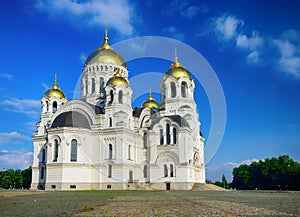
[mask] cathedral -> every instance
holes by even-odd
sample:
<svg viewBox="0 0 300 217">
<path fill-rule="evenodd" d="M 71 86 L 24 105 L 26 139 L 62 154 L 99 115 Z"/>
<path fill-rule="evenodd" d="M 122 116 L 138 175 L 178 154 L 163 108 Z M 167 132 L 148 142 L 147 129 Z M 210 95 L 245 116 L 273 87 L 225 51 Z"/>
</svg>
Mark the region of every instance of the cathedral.
<svg viewBox="0 0 300 217">
<path fill-rule="evenodd" d="M 107 31 L 106 32 L 103 45 L 92 53 L 87 59 L 82 69 L 81 84 L 81 100 L 69 100 L 58 85 L 55 77 L 53 86 L 45 92 L 41 100 L 42 109 L 36 132 L 33 137 L 34 155 L 32 170 L 32 189 L 49 190 L 104 190 L 108 189 L 117 190 L 137 189 L 150 190 L 190 190 L 196 183 L 205 183 L 204 146 L 204 139 L 200 131 L 200 124 L 194 97 L 195 84 L 188 70 L 179 63 L 176 53 L 174 61 L 162 77 L 160 84 L 161 100 L 160 104 L 155 100 L 150 91 L 149 96 L 139 108 L 132 108 L 131 97 L 133 92 L 128 79 L 128 69 L 121 55 L 109 45 Z"/>
</svg>

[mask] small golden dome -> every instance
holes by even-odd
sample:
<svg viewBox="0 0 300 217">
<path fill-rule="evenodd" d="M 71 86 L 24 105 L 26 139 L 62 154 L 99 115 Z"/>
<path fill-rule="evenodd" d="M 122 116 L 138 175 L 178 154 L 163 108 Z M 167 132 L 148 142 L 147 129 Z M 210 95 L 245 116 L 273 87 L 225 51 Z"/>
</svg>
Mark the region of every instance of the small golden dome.
<svg viewBox="0 0 300 217">
<path fill-rule="evenodd" d="M 108 80 L 106 85 L 109 86 L 107 85 L 116 86 L 123 86 L 128 87 L 129 85 L 126 79 L 123 78 L 121 74 L 117 71 L 113 76 L 113 77 Z"/>
<path fill-rule="evenodd" d="M 50 98 L 52 97 L 56 97 L 62 99 L 62 98 L 66 98 L 66 96 L 64 92 L 58 87 L 60 86 L 57 86 L 56 73 L 55 75 L 54 84 L 50 89 L 45 92 L 44 96 L 46 96 Z"/>
<path fill-rule="evenodd" d="M 165 80 L 170 76 L 174 77 L 174 78 L 178 79 L 182 77 L 187 77 L 185 78 L 191 79 L 190 73 L 178 62 L 178 58 L 176 54 L 176 49 L 175 51 L 175 57 L 174 62 L 165 74 L 163 78 L 163 80 Z"/>
<path fill-rule="evenodd" d="M 108 39 L 107 27 L 106 29 L 106 34 L 104 38 L 104 44 L 98 49 L 91 54 L 87 59 L 84 65 L 96 63 L 103 63 L 114 64 L 120 66 L 126 67 L 126 64 L 123 58 L 115 51 L 113 49 L 108 43 Z"/>
<path fill-rule="evenodd" d="M 145 108 L 143 107 L 152 108 L 158 108 L 159 106 L 155 99 L 152 97 L 152 94 L 150 90 L 149 97 L 143 102 L 142 107 Z"/>
</svg>

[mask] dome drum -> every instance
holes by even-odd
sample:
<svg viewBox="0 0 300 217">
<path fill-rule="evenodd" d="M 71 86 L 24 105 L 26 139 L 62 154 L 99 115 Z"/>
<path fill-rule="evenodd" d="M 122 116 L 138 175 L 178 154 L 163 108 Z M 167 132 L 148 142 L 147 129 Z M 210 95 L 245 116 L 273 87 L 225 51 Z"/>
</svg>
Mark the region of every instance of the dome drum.
<svg viewBox="0 0 300 217">
<path fill-rule="evenodd" d="M 122 76 L 122 77 L 127 78 L 128 78 L 128 72 L 126 67 L 113 65 L 114 64 L 102 63 L 93 63 L 95 64 L 88 65 L 84 67 L 83 72 L 85 76 L 87 75 L 91 75 L 89 74 L 94 73 L 95 75 L 100 72 L 105 73 L 107 73 L 113 75 L 117 69 Z"/>
</svg>

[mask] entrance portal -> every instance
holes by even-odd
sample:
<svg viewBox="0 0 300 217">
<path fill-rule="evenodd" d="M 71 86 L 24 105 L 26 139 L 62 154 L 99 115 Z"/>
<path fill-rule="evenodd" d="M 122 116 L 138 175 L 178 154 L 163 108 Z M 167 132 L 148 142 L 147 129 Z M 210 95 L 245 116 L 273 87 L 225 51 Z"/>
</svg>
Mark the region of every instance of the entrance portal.
<svg viewBox="0 0 300 217">
<path fill-rule="evenodd" d="M 170 182 L 166 182 L 166 189 L 167 191 L 171 190 L 171 183 Z"/>
<path fill-rule="evenodd" d="M 129 183 L 133 183 L 133 171 L 131 169 L 129 172 Z"/>
</svg>

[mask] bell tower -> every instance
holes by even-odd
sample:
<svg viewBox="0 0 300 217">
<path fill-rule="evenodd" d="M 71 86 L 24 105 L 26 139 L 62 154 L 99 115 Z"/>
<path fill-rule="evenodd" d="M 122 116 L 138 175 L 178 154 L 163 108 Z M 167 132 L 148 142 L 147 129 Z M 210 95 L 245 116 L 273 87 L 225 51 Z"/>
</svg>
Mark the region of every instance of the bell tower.
<svg viewBox="0 0 300 217">
<path fill-rule="evenodd" d="M 131 120 L 132 112 L 131 100 L 132 90 L 127 79 L 126 79 L 119 73 L 119 69 L 117 69 L 115 75 L 107 81 L 105 89 L 106 97 L 105 114 L 108 119 L 107 123 L 107 127 L 123 127 L 132 128 Z"/>
<path fill-rule="evenodd" d="M 82 99 L 88 102 L 88 103 L 102 107 L 102 102 L 105 97 L 105 85 L 109 79 L 113 77 L 117 70 L 126 80 L 128 77 L 128 71 L 124 60 L 109 44 L 108 30 L 106 26 L 106 29 L 103 44 L 88 57 L 84 65 L 82 72 L 81 85 Z"/>
<path fill-rule="evenodd" d="M 57 84 L 57 76 L 58 75 L 54 74 L 54 83 L 52 87 L 46 91 L 42 99 L 41 98 L 42 110 L 41 117 L 41 121 L 46 121 L 50 120 L 53 115 L 63 104 L 67 102 L 67 99 L 65 93 L 61 90 Z"/>
<path fill-rule="evenodd" d="M 184 108 L 189 108 L 196 113 L 196 104 L 194 100 L 194 89 L 195 87 L 194 82 L 188 70 L 183 67 L 178 61 L 177 53 L 175 49 L 175 54 L 174 61 L 171 66 L 167 71 L 164 76 L 160 84 L 161 93 L 162 95 L 162 99 L 160 107 L 165 110 L 166 114 L 171 115 L 175 115 L 177 114 L 185 116 L 184 115 L 185 112 L 181 111 L 183 107 Z"/>
</svg>

